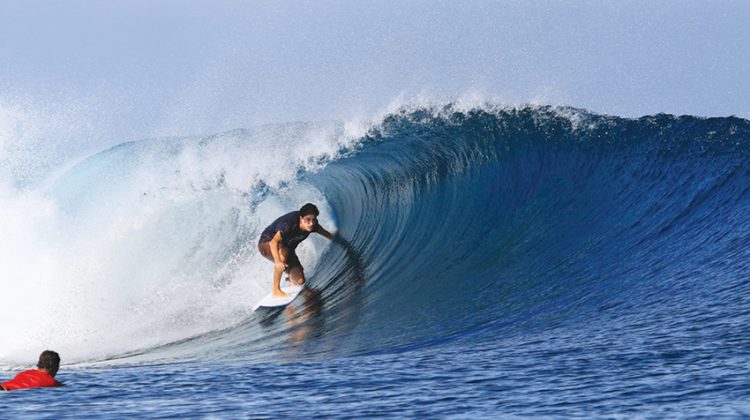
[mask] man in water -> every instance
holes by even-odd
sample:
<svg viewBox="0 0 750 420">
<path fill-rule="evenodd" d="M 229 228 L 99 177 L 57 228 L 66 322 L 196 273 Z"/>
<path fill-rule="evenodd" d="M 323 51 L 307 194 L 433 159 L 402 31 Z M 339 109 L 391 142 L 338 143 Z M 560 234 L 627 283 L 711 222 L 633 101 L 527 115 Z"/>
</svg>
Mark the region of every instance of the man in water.
<svg viewBox="0 0 750 420">
<path fill-rule="evenodd" d="M 30 388 L 47 387 L 55 387 L 64 385 L 53 378 L 59 369 L 60 359 L 58 353 L 50 350 L 45 350 L 40 356 L 37 365 L 37 369 L 27 370 L 18 374 L 11 380 L 2 383 L 0 386 L 3 390 L 7 391 Z"/>
<path fill-rule="evenodd" d="M 315 232 L 330 240 L 336 235 L 331 233 L 318 224 L 317 217 L 320 211 L 313 203 L 307 203 L 298 210 L 291 212 L 280 217 L 265 229 L 261 235 L 258 245 L 260 253 L 275 264 L 273 283 L 273 296 L 278 297 L 288 296 L 280 287 L 280 280 L 282 272 L 287 273 L 293 282 L 298 285 L 304 284 L 305 280 L 303 268 L 295 252 L 297 245 L 308 237 L 310 233 Z"/>
</svg>

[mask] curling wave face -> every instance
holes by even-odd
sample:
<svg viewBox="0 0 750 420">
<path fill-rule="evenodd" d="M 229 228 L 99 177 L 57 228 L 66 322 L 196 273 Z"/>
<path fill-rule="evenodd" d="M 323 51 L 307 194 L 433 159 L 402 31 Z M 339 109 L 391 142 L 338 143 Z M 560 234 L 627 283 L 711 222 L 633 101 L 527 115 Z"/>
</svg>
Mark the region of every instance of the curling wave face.
<svg viewBox="0 0 750 420">
<path fill-rule="evenodd" d="M 35 331 L 34 339 L 62 336 L 60 347 L 92 361 L 127 355 L 126 360 L 205 358 L 328 357 L 343 354 L 393 352 L 457 341 L 483 343 L 506 340 L 561 328 L 591 337 L 616 329 L 622 338 L 643 329 L 642 319 L 654 320 L 653 331 L 671 324 L 670 334 L 687 334 L 691 320 L 713 307 L 732 317 L 747 312 L 748 304 L 737 292 L 747 289 L 750 224 L 750 122 L 736 118 L 709 119 L 663 115 L 629 119 L 597 115 L 574 109 L 545 107 L 460 109 L 451 106 L 408 109 L 387 116 L 362 137 L 346 137 L 341 124 L 297 124 L 234 132 L 201 139 L 173 139 L 125 144 L 85 160 L 61 177 L 40 199 L 48 208 L 30 242 L 43 245 L 43 255 L 26 256 L 28 264 L 47 267 L 26 279 L 36 285 L 23 293 L 41 293 L 49 307 L 11 332 L 21 344 L 0 356 L 3 360 L 35 346 L 24 332 Z M 307 200 L 320 203 L 325 224 L 337 228 L 344 241 L 331 247 L 319 240 L 309 241 L 302 256 L 308 271 L 308 291 L 284 312 L 253 314 L 247 309 L 270 288 L 270 265 L 254 253 L 256 237 L 270 220 Z M 98 343 L 87 351 L 80 350 L 83 341 Z M 4 279 L 5 293 L 19 293 Z M 738 324 L 722 325 L 728 334 Z"/>
<path fill-rule="evenodd" d="M 632 119 L 601 116 L 567 108 L 483 109 L 460 111 L 448 108 L 413 110 L 389 116 L 360 143 L 361 147 L 352 157 L 337 160 L 312 179 L 338 214 L 341 231 L 349 235 L 363 265 L 366 290 L 358 301 L 357 325 L 335 347 L 350 352 L 393 351 L 454 341 L 505 339 L 563 327 L 591 337 L 620 328 L 625 336 L 642 328 L 642 319 L 658 320 L 653 326 L 656 335 L 680 325 L 673 334 L 685 334 L 692 317 L 702 317 L 719 307 L 732 319 L 747 309 L 747 302 L 737 294 L 747 288 L 750 227 L 750 122 L 736 118 L 709 119 L 661 115 Z M 335 251 L 331 249 L 320 264 L 328 268 Z M 337 310 L 351 311 L 348 303 L 340 302 Z M 324 278 L 337 277 L 333 271 L 319 273 Z"/>
</svg>

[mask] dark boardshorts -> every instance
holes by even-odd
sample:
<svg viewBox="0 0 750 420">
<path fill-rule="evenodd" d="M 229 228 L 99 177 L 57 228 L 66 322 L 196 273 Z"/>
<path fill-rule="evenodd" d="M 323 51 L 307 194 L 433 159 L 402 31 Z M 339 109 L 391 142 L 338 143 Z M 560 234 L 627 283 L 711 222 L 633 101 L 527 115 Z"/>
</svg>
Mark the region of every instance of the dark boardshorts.
<svg viewBox="0 0 750 420">
<path fill-rule="evenodd" d="M 294 250 L 290 250 L 287 256 L 286 261 L 286 267 L 284 271 L 285 273 L 289 273 L 293 268 L 298 267 L 302 270 L 304 270 Z M 270 247 L 270 242 L 262 242 L 258 244 L 258 248 L 261 254 L 270 261 L 275 263 Z"/>
</svg>

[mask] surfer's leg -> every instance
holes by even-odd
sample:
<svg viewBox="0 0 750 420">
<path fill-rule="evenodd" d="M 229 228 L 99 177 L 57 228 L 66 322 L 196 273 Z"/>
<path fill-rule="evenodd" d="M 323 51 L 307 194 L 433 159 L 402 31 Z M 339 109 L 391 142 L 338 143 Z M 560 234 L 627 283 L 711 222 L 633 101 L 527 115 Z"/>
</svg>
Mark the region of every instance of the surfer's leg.
<svg viewBox="0 0 750 420">
<path fill-rule="evenodd" d="M 295 252 L 291 252 L 286 256 L 287 265 L 287 269 L 286 271 L 289 275 L 293 283 L 297 285 L 301 285 L 305 283 L 304 270 Z"/>
<path fill-rule="evenodd" d="M 270 248 L 270 243 L 268 242 L 262 242 L 258 244 L 258 249 L 262 256 L 263 256 L 267 259 L 272 262 L 274 262 L 274 261 Z"/>
<path fill-rule="evenodd" d="M 289 273 L 291 279 L 294 284 L 298 285 L 302 285 L 305 283 L 305 279 L 304 272 L 301 266 L 297 266 L 292 268 Z"/>
<path fill-rule="evenodd" d="M 288 296 L 288 294 L 281 290 L 280 286 L 280 282 L 282 271 L 275 267 L 274 266 L 273 288 L 273 296 L 284 297 Z"/>
<path fill-rule="evenodd" d="M 273 284 L 272 291 L 273 296 L 284 297 L 289 295 L 280 289 L 280 282 L 282 271 L 277 269 L 274 264 Z M 261 254 L 272 262 L 274 262 L 273 256 L 270 249 L 270 242 L 262 242 L 264 243 L 259 243 L 258 247 Z M 280 246 L 279 251 L 283 253 L 281 254 L 286 256 L 286 249 Z"/>
</svg>

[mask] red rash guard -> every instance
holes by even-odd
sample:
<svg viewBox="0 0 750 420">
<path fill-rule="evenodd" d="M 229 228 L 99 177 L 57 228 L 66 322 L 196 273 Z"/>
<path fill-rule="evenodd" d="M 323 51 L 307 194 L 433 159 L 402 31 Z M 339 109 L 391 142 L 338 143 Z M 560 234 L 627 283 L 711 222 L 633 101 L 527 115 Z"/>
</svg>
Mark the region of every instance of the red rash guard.
<svg viewBox="0 0 750 420">
<path fill-rule="evenodd" d="M 9 391 L 14 390 L 30 388 L 47 387 L 53 387 L 62 386 L 62 384 L 56 380 L 50 375 L 45 372 L 38 370 L 27 370 L 18 374 L 11 380 L 2 383 L 2 387 Z"/>
</svg>

